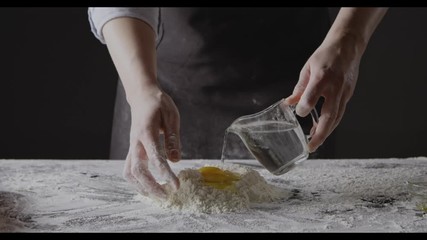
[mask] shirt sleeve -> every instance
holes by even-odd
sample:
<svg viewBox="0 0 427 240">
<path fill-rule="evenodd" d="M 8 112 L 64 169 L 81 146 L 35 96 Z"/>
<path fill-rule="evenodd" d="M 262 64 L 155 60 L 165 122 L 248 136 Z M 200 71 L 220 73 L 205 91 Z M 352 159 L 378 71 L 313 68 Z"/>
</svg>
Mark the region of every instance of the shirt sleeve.
<svg viewBox="0 0 427 240">
<path fill-rule="evenodd" d="M 105 40 L 102 31 L 103 26 L 109 21 L 116 18 L 123 17 L 130 17 L 139 19 L 143 21 L 149 25 L 153 29 L 155 33 L 157 38 L 158 34 L 159 8 L 126 8 L 104 7 L 89 7 L 88 10 L 88 16 L 92 33 L 96 36 L 95 37 L 101 41 L 101 43 L 105 44 Z"/>
</svg>

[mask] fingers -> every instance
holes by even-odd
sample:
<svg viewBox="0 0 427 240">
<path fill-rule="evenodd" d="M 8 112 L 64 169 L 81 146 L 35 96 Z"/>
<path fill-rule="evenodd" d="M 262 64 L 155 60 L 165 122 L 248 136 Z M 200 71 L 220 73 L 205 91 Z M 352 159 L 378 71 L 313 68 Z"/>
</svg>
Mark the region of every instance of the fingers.
<svg viewBox="0 0 427 240">
<path fill-rule="evenodd" d="M 171 169 L 164 156 L 161 152 L 161 146 L 159 140 L 158 134 L 145 134 L 140 140 L 144 147 L 146 154 L 150 161 L 158 171 L 162 177 L 164 177 L 171 183 L 173 188 L 176 190 L 179 188 L 179 180 Z"/>
<path fill-rule="evenodd" d="M 180 148 L 180 133 L 179 135 L 180 127 L 180 123 L 179 114 L 172 114 L 164 112 L 162 112 L 165 145 L 167 157 L 173 162 L 177 162 L 181 159 Z"/>
<path fill-rule="evenodd" d="M 160 175 L 168 180 L 176 191 L 179 187 L 179 181 L 178 179 L 168 165 L 166 160 L 160 152 L 160 147 L 158 134 L 145 133 L 140 139 L 140 140 L 130 146 L 130 150 L 125 163 L 124 176 L 137 190 L 141 194 L 146 196 L 151 194 L 160 198 L 166 198 L 167 196 L 165 191 L 162 185 L 160 185 L 152 174 L 149 169 L 149 161 L 155 167 Z"/>
<path fill-rule="evenodd" d="M 334 81 L 342 84 L 330 85 L 322 95 L 325 96 L 325 102 L 323 105 L 321 112 L 321 116 L 319 119 L 319 123 L 316 128 L 315 132 L 312 137 L 308 145 L 309 151 L 312 152 L 316 150 L 326 139 L 334 130 L 338 126 L 344 115 L 346 108 L 347 104 L 352 96 L 354 87 L 350 85 L 342 79 L 342 81 Z"/>
<path fill-rule="evenodd" d="M 153 194 L 158 197 L 166 197 L 166 188 L 159 183 L 154 176 L 163 178 L 160 180 L 167 180 L 171 186 L 175 190 L 179 188 L 179 180 L 171 169 L 166 159 L 165 148 L 170 159 L 177 162 L 180 158 L 179 123 L 179 113 L 171 98 L 166 94 L 160 91 L 156 91 L 153 93 L 149 93 L 142 99 L 144 104 L 140 107 L 134 106 L 132 109 L 132 122 L 130 136 L 130 147 L 124 170 L 124 177 L 130 182 L 137 187 L 138 191 L 143 194 Z M 165 147 L 160 142 L 160 134 L 162 130 L 165 135 Z"/>
<path fill-rule="evenodd" d="M 145 150 L 141 143 L 137 143 L 136 146 L 131 147 L 131 169 L 130 169 L 132 176 L 136 179 L 139 184 L 139 186 L 143 188 L 145 192 L 147 192 L 161 198 L 166 198 L 166 194 L 163 188 L 156 180 L 152 175 L 148 168 L 148 155 Z"/>
<path fill-rule="evenodd" d="M 292 95 L 285 99 L 285 103 L 289 105 L 296 105 L 296 112 L 299 116 L 303 117 L 307 116 L 314 107 L 317 102 L 321 96 L 321 90 L 320 79 L 324 76 L 320 76 L 314 72 L 311 71 L 310 65 L 306 63 L 300 73 L 299 80 L 294 89 Z"/>
<path fill-rule="evenodd" d="M 337 76 L 321 69 L 311 69 L 305 66 L 301 72 L 299 81 L 294 90 L 294 94 L 284 101 L 289 104 L 296 104 L 296 114 L 302 117 L 307 116 L 312 111 L 319 100 L 321 96 L 325 97 L 325 101 L 322 107 L 321 114 L 318 125 L 313 127 L 310 132 L 311 138 L 308 144 L 308 150 L 311 152 L 315 151 L 326 139 L 335 128 L 340 120 L 345 109 L 346 101 L 342 102 L 342 81 L 338 80 L 339 76 Z"/>
<path fill-rule="evenodd" d="M 181 159 L 180 148 L 180 144 L 179 133 L 171 132 L 171 130 L 166 130 L 165 133 L 165 142 L 168 159 L 172 161 L 173 162 L 177 162 Z"/>
<path fill-rule="evenodd" d="M 309 152 L 314 152 L 326 139 L 334 129 L 337 125 L 336 122 L 339 118 L 338 114 L 339 114 L 338 110 L 342 104 L 341 100 L 342 94 L 340 87 L 339 89 L 331 89 L 329 93 L 325 94 L 325 101 L 322 107 L 321 111 L 321 115 L 318 123 L 314 133 L 309 143 L 308 144 L 308 148 Z"/>
<path fill-rule="evenodd" d="M 358 67 L 360 62 L 360 58 L 354 55 L 353 51 L 340 43 L 327 44 L 319 47 L 313 54 L 307 62 L 300 74 L 300 78 L 291 96 L 287 98 L 285 102 L 292 104 L 297 104 L 295 110 L 297 115 L 304 117 L 310 113 L 320 98 L 324 96 L 325 100 L 322 107 L 318 125 L 312 128 L 313 134 L 308 146 L 310 152 L 315 151 L 325 140 L 336 127 L 341 120 L 343 116 L 347 103 L 351 96 L 356 84 L 358 73 Z"/>
<path fill-rule="evenodd" d="M 338 110 L 338 114 L 336 122 L 334 128 L 335 129 L 341 121 L 344 115 L 344 113 L 346 109 L 347 103 L 348 103 L 350 99 L 352 94 L 350 89 L 349 88 L 345 88 L 341 97 L 340 106 Z"/>
<path fill-rule="evenodd" d="M 139 183 L 137 179 L 132 175 L 131 166 L 131 155 L 129 152 L 126 158 L 123 174 L 124 179 L 125 179 L 130 183 L 131 183 L 133 187 L 135 187 L 138 192 L 142 195 L 144 196 L 148 196 L 149 194 L 145 190 Z"/>
<path fill-rule="evenodd" d="M 313 109 L 320 98 L 321 97 L 324 86 L 322 84 L 323 74 L 316 73 L 312 73 L 311 75 L 310 73 L 310 78 L 308 83 L 301 97 L 300 98 L 295 110 L 296 110 L 296 112 L 299 116 L 304 117 L 308 115 L 312 109 Z"/>
</svg>

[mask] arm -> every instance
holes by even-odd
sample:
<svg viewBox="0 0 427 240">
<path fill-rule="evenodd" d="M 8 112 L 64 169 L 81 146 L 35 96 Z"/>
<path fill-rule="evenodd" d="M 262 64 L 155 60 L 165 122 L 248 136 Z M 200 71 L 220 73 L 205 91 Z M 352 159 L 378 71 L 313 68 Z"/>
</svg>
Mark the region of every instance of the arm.
<svg viewBox="0 0 427 240">
<path fill-rule="evenodd" d="M 323 42 L 319 47 L 312 55 L 301 70 L 299 80 L 291 96 L 286 99 L 287 103 L 292 105 L 297 104 L 296 109 L 297 114 L 301 116 L 306 116 L 313 109 L 320 98 L 324 97 L 325 101 L 322 107 L 318 125 L 313 131 L 315 131 L 311 140 L 308 145 L 310 153 L 315 151 L 338 125 L 342 118 L 347 104 L 353 94 L 356 84 L 358 76 L 360 61 L 371 36 L 387 11 L 387 8 L 341 8 L 335 20 Z"/>
<path fill-rule="evenodd" d="M 130 137 L 130 148 L 125 164 L 124 175 L 127 180 L 135 185 L 141 194 L 154 194 L 159 197 L 165 197 L 165 189 L 157 182 L 148 169 L 150 164 L 154 165 L 162 176 L 171 181 L 173 187 L 177 189 L 179 185 L 178 179 L 170 168 L 167 161 L 164 157 L 163 151 L 159 136 L 162 131 L 165 135 L 165 144 L 168 158 L 173 161 L 178 161 L 180 157 L 179 148 L 179 113 L 172 99 L 159 88 L 157 81 L 155 33 L 149 25 L 138 19 L 127 17 L 120 17 L 107 22 L 102 30 L 108 49 L 125 89 L 127 100 L 131 109 L 132 121 Z"/>
</svg>

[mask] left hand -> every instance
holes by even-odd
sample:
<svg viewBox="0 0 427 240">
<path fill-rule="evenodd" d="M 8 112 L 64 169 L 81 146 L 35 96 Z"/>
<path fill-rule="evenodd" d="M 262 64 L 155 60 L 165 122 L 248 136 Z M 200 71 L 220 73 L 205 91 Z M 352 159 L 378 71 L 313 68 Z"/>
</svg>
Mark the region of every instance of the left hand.
<svg viewBox="0 0 427 240">
<path fill-rule="evenodd" d="M 352 96 L 355 88 L 358 76 L 360 60 L 362 54 L 358 52 L 357 46 L 353 40 L 344 37 L 340 39 L 329 41 L 324 41 L 321 45 L 310 57 L 300 72 L 299 80 L 293 91 L 292 95 L 286 98 L 285 102 L 290 105 L 296 105 L 296 112 L 299 116 L 303 117 L 307 116 L 317 103 L 320 97 L 324 97 L 324 102 L 322 106 L 320 117 L 316 129 L 312 129 L 314 133 L 308 145 L 309 152 L 313 152 L 321 145 L 337 126 L 340 122 L 345 111 L 348 102 Z"/>
</svg>

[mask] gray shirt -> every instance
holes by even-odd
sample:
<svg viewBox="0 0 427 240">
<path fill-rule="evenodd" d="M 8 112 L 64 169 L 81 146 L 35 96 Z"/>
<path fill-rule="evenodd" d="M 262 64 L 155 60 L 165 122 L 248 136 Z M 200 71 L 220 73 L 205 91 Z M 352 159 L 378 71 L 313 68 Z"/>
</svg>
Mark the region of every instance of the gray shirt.
<svg viewBox="0 0 427 240">
<path fill-rule="evenodd" d="M 88 14 L 91 30 L 95 37 L 101 41 L 101 43 L 105 44 L 104 35 L 103 37 L 102 30 L 103 26 L 109 21 L 116 18 L 123 17 L 130 17 L 139 19 L 145 22 L 152 27 L 155 32 L 157 36 L 159 14 L 160 8 L 122 8 L 100 7 L 89 7 L 88 10 Z"/>
</svg>

